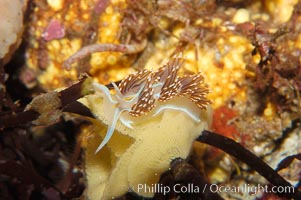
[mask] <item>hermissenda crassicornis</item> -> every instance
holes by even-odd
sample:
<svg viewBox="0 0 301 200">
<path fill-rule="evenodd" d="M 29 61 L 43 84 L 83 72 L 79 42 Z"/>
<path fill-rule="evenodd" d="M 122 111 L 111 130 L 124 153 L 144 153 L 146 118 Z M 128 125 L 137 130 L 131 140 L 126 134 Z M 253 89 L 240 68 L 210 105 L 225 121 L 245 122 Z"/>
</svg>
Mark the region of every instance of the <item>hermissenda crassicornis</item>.
<svg viewBox="0 0 301 200">
<path fill-rule="evenodd" d="M 172 58 L 167 64 L 155 71 L 144 70 L 130 75 L 123 79 L 118 86 L 114 83 L 113 83 L 115 94 L 111 95 L 109 89 L 105 86 L 97 83 L 93 83 L 95 91 L 101 95 L 104 99 L 103 108 L 108 120 L 108 129 L 105 137 L 97 149 L 96 153 L 100 151 L 103 147 L 109 141 L 113 134 L 118 119 L 127 127 L 132 128 L 133 121 L 138 117 L 149 114 L 153 116 L 157 115 L 165 109 L 182 111 L 195 121 L 199 123 L 199 112 L 195 110 L 195 107 L 178 105 L 182 98 L 187 98 L 196 105 L 198 109 L 204 110 L 211 101 L 207 99 L 206 95 L 208 94 L 209 90 L 207 86 L 204 82 L 204 78 L 201 73 L 179 77 L 178 74 L 179 69 L 183 66 L 184 60 L 180 58 Z"/>
</svg>

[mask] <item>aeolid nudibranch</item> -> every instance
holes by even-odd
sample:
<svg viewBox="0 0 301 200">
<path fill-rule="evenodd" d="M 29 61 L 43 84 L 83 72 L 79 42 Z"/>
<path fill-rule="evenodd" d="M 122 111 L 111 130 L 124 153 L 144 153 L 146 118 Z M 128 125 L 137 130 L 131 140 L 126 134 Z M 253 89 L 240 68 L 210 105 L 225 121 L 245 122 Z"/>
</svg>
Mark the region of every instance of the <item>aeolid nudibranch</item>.
<svg viewBox="0 0 301 200">
<path fill-rule="evenodd" d="M 120 196 L 130 191 L 145 197 L 150 197 L 154 196 L 154 190 L 147 190 L 158 182 L 161 174 L 167 170 L 171 161 L 176 158 L 187 158 L 191 150 L 194 140 L 200 135 L 202 131 L 210 126 L 211 118 L 210 100 L 207 99 L 208 89 L 201 74 L 179 76 L 179 71 L 185 62 L 182 58 L 173 58 L 165 66 L 153 71 L 145 70 L 127 76 L 118 86 L 114 84 L 114 88 L 111 92 L 107 87 L 97 83 L 93 83 L 95 94 L 86 96 L 82 102 L 90 109 L 97 119 L 94 124 L 92 132 L 99 134 L 94 134 L 93 139 L 87 140 L 87 144 L 85 164 L 87 181 L 87 195 L 90 200 L 98 199 L 105 200 Z"/>
<path fill-rule="evenodd" d="M 144 115 L 156 116 L 166 109 L 180 111 L 186 114 L 193 120 L 197 122 L 201 120 L 199 117 L 199 112 L 190 106 L 181 104 L 181 98 L 188 98 L 201 110 L 205 109 L 210 102 L 206 97 L 208 93 L 208 88 L 204 83 L 204 78 L 200 73 L 193 75 L 186 75 L 182 77 L 178 77 L 178 72 L 183 64 L 183 59 L 175 58 L 156 71 L 144 70 L 130 75 L 121 81 L 119 86 L 113 83 L 115 94 L 111 96 L 109 89 L 103 85 L 94 82 L 94 90 L 102 96 L 104 100 L 103 108 L 108 121 L 108 128 L 106 136 L 98 147 L 96 152 L 100 151 L 103 146 L 109 141 L 113 134 L 118 119 L 127 127 L 132 128 L 133 121 L 137 118 Z M 173 99 L 175 101 L 169 101 Z"/>
</svg>

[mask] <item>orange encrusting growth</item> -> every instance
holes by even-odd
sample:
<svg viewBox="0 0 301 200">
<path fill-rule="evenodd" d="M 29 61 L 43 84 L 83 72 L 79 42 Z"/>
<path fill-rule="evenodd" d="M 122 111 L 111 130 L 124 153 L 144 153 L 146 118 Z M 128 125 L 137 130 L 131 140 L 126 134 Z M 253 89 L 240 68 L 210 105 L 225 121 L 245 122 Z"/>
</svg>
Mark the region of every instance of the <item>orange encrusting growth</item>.
<svg viewBox="0 0 301 200">
<path fill-rule="evenodd" d="M 239 134 L 239 133 L 234 123 L 231 123 L 231 120 L 234 120 L 237 115 L 237 114 L 234 110 L 229 108 L 225 106 L 221 106 L 213 111 L 213 122 L 211 128 L 214 132 L 218 133 L 227 137 L 235 139 Z"/>
</svg>

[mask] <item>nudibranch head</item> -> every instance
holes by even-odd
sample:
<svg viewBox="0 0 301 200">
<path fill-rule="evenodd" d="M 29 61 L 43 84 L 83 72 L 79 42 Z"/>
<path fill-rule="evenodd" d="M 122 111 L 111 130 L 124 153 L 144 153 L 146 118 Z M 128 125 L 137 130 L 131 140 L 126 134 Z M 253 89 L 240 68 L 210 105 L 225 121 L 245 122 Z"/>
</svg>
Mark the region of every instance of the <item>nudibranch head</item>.
<svg viewBox="0 0 301 200">
<path fill-rule="evenodd" d="M 121 83 L 117 86 L 114 82 L 113 84 L 115 92 L 112 94 L 106 86 L 94 82 L 95 91 L 102 96 L 104 100 L 103 107 L 109 126 L 105 137 L 99 146 L 96 151 L 97 152 L 109 141 L 114 131 L 117 121 L 119 120 L 127 127 L 132 128 L 132 124 L 140 117 L 144 115 L 151 117 L 157 115 L 166 109 L 179 111 L 185 113 L 195 121 L 199 121 L 201 120 L 194 108 L 185 104 L 181 105 L 181 99 L 189 99 L 191 103 L 196 105 L 197 109 L 204 110 L 212 102 L 206 98 L 209 91 L 207 86 L 204 82 L 204 78 L 201 73 L 199 73 L 192 75 L 185 75 L 181 77 L 178 75 L 179 69 L 183 66 L 184 60 L 178 57 L 172 59 L 165 65 L 155 71 L 145 70 L 131 74 L 121 81 Z"/>
</svg>

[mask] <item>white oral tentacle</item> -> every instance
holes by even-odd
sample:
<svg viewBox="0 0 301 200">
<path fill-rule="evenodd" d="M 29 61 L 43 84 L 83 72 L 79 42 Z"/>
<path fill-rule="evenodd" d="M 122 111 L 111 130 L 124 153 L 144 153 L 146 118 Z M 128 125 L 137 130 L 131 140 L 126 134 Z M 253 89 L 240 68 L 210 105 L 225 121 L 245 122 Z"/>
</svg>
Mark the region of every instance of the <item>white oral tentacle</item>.
<svg viewBox="0 0 301 200">
<path fill-rule="evenodd" d="M 97 83 L 94 82 L 93 85 L 96 90 L 97 91 L 102 93 L 105 95 L 101 95 L 105 98 L 103 99 L 107 98 L 107 100 L 108 100 L 113 104 L 117 104 L 118 102 L 112 99 L 109 89 L 105 86 L 101 84 Z"/>
<path fill-rule="evenodd" d="M 130 111 L 132 106 L 136 103 L 137 103 L 138 99 L 144 88 L 144 85 L 142 85 L 137 93 L 130 95 L 125 95 L 121 93 L 118 87 L 115 83 L 112 82 L 112 84 L 116 92 L 116 94 L 115 96 L 119 103 L 119 107 L 123 110 L 127 110 Z M 125 100 L 128 98 L 130 100 Z"/>
<path fill-rule="evenodd" d="M 118 97 L 118 94 L 117 97 L 117 98 L 120 102 L 121 107 L 122 111 L 121 112 L 127 111 L 129 112 L 131 111 L 131 107 L 136 103 L 137 103 L 138 99 L 140 95 L 143 90 L 143 87 L 141 87 L 137 94 L 133 95 L 132 96 L 128 101 L 123 99 L 127 98 L 126 97 L 119 92 L 116 93 L 122 95 Z M 132 125 L 133 121 L 129 119 L 127 119 L 121 115 L 120 115 L 119 119 L 122 124 L 131 129 L 133 129 Z"/>
<path fill-rule="evenodd" d="M 139 95 L 141 92 L 143 88 L 140 89 L 140 91 L 127 101 L 126 99 L 125 101 L 126 96 L 122 95 L 117 85 L 113 82 L 112 83 L 112 84 L 116 92 L 116 95 L 117 101 L 113 99 L 109 90 L 106 86 L 102 85 L 103 84 L 94 83 L 94 87 L 96 91 L 101 93 L 103 97 L 104 101 L 104 110 L 106 114 L 107 112 L 108 128 L 107 132 L 101 143 L 98 147 L 95 152 L 95 154 L 99 152 L 108 142 L 111 138 L 114 132 L 118 119 L 120 119 L 122 123 L 126 126 L 130 128 L 134 128 L 130 125 L 131 121 L 126 121 L 126 119 L 120 118 L 121 113 L 125 111 L 130 111 L 132 105 L 133 105 L 137 102 Z"/>
<path fill-rule="evenodd" d="M 95 150 L 95 154 L 99 152 L 108 142 L 111 138 L 114 132 L 116 124 L 118 120 L 119 116 L 121 112 L 118 108 L 116 108 L 111 122 L 108 125 L 108 129 L 106 135 L 99 146 L 98 147 L 96 151 Z"/>
<path fill-rule="evenodd" d="M 100 93 L 103 98 L 104 103 L 103 105 L 103 109 L 107 114 L 108 125 L 108 129 L 106 135 L 101 143 L 95 152 L 95 154 L 101 150 L 108 142 L 112 136 L 116 125 L 116 123 L 121 112 L 119 108 L 117 107 L 118 101 L 113 100 L 113 99 L 111 96 L 109 89 L 105 86 L 101 84 L 95 83 L 93 83 L 93 85 L 96 91 Z"/>
<path fill-rule="evenodd" d="M 120 115 L 119 119 L 122 124 L 131 129 L 133 129 L 133 125 L 132 127 L 133 121 L 129 119 L 127 119 L 121 115 Z"/>
<path fill-rule="evenodd" d="M 115 83 L 116 82 L 111 82 L 112 86 L 113 84 L 114 89 L 116 92 L 117 97 L 121 98 L 122 97 L 124 96 L 120 91 L 118 87 Z"/>
</svg>

